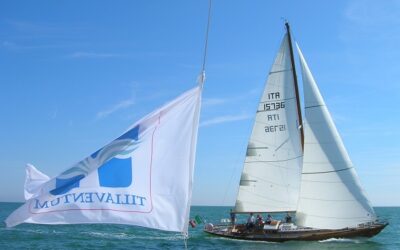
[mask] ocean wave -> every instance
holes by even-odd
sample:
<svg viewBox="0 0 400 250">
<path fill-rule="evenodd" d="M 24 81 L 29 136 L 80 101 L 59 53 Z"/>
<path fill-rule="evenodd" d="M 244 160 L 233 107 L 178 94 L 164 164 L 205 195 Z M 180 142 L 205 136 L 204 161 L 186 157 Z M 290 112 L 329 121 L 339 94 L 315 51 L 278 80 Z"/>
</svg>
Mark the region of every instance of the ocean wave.
<svg viewBox="0 0 400 250">
<path fill-rule="evenodd" d="M 96 232 L 85 232 L 84 234 L 100 238 L 115 239 L 129 239 L 150 240 L 165 240 L 170 241 L 183 240 L 184 236 L 180 234 L 164 236 L 141 235 L 138 235 L 126 233 L 116 233 Z"/>
<path fill-rule="evenodd" d="M 14 228 L 1 228 L 1 231 L 11 231 L 24 233 L 33 234 L 64 234 L 68 233 L 68 232 L 49 229 L 50 228 L 34 229 L 22 228 L 18 228 L 12 227 Z"/>
</svg>

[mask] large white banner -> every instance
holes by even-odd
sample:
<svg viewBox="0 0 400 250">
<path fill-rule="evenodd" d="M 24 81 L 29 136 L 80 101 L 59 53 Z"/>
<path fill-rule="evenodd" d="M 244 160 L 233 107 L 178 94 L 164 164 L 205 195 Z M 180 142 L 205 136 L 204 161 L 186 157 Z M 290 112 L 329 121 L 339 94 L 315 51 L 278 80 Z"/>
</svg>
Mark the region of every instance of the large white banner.
<svg viewBox="0 0 400 250">
<path fill-rule="evenodd" d="M 195 157 L 202 87 L 197 86 L 161 108 L 148 115 L 136 123 L 126 132 L 118 138 L 54 178 L 50 179 L 32 166 L 27 166 L 27 177 L 25 185 L 25 191 L 26 203 L 11 214 L 6 220 L 7 227 L 11 227 L 24 222 L 46 224 L 99 223 L 111 223 L 128 224 L 171 231 L 187 232 L 192 188 L 193 172 Z"/>
</svg>

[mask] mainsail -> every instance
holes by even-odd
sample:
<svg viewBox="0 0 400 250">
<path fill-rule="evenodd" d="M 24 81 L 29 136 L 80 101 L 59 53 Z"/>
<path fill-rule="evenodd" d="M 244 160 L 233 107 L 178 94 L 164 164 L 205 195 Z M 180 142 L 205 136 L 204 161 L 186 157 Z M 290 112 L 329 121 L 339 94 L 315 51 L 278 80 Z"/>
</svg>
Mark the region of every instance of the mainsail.
<svg viewBox="0 0 400 250">
<path fill-rule="evenodd" d="M 248 145 L 234 212 L 279 212 L 296 210 L 299 192 L 302 160 L 301 126 L 298 102 L 295 86 L 294 66 L 291 55 L 289 30 L 284 37 L 277 55 L 270 71 L 262 97 L 258 107 L 252 132 Z"/>
<path fill-rule="evenodd" d="M 298 226 L 328 229 L 336 229 L 348 227 L 356 227 L 360 224 L 370 222 L 376 219 L 375 213 L 359 183 L 354 167 L 351 161 L 313 77 L 301 52 L 298 46 L 297 47 L 301 63 L 304 91 L 305 113 L 306 121 L 304 125 L 305 132 L 304 154 L 300 197 L 296 217 Z"/>
</svg>

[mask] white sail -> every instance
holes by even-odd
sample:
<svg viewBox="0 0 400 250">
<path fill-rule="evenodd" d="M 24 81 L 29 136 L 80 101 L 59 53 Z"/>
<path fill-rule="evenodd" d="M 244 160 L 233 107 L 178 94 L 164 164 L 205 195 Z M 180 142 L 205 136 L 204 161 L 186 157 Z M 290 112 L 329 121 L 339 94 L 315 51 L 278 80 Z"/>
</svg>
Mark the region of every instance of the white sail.
<svg viewBox="0 0 400 250">
<path fill-rule="evenodd" d="M 296 210 L 299 192 L 302 158 L 302 149 L 300 135 L 299 116 L 297 108 L 297 98 L 295 93 L 293 72 L 291 60 L 288 35 L 285 35 L 268 77 L 265 89 L 258 107 L 252 132 L 249 142 L 241 179 L 235 208 L 235 212 L 273 212 L 292 211 Z"/>
<path fill-rule="evenodd" d="M 300 198 L 296 216 L 298 226 L 328 229 L 338 229 L 348 227 L 355 227 L 361 224 L 375 220 L 375 214 L 365 194 L 360 185 L 353 165 L 346 150 L 327 108 L 304 58 L 298 46 L 297 47 L 300 58 L 304 90 L 305 114 L 306 120 L 304 124 L 305 133 L 304 154 Z"/>
</svg>

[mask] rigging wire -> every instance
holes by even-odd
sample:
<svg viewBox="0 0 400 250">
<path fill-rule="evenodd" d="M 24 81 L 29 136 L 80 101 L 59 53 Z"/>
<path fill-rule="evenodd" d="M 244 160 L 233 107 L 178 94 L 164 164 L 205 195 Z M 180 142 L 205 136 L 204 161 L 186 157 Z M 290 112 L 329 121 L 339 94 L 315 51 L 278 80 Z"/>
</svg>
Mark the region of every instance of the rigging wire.
<svg viewBox="0 0 400 250">
<path fill-rule="evenodd" d="M 209 0 L 208 17 L 207 21 L 207 25 L 205 39 L 204 51 L 203 56 L 202 69 L 200 75 L 200 83 L 204 83 L 205 79 L 205 69 L 207 56 L 208 44 L 209 31 L 210 27 L 211 16 L 212 0 Z"/>
<path fill-rule="evenodd" d="M 240 173 L 242 172 L 244 167 L 244 163 L 246 162 L 246 155 L 248 144 L 248 140 L 250 139 L 246 136 L 244 136 L 240 139 L 244 140 L 240 143 L 244 145 L 244 146 L 239 149 L 240 151 L 244 148 L 246 148 L 245 154 L 241 154 L 243 153 L 242 152 L 236 153 L 237 157 L 235 161 L 234 162 L 234 170 L 233 170 L 227 186 L 225 192 L 221 205 L 224 205 L 227 197 L 228 192 L 232 184 L 233 179 L 239 168 L 240 167 L 242 167 L 242 171 Z M 253 125 L 250 123 L 247 125 L 250 126 L 246 129 L 249 131 L 251 131 Z M 236 194 L 236 198 L 237 196 L 239 191 L 240 185 L 238 185 L 237 187 Z M 240 183 L 241 176 L 240 174 L 239 181 Z M 243 156 L 244 155 L 244 158 L 242 158 Z M 243 164 L 240 163 L 242 162 Z"/>
<path fill-rule="evenodd" d="M 202 86 L 205 80 L 205 67 L 207 55 L 208 43 L 209 30 L 210 26 L 211 14 L 212 0 L 209 0 L 208 15 L 207 21 L 207 25 L 205 39 L 205 44 L 204 49 L 202 66 L 202 70 L 198 79 L 198 82 L 200 86 Z M 188 249 L 188 242 L 187 242 L 189 237 L 188 234 L 188 232 L 185 232 L 181 234 L 183 234 L 184 244 L 185 250 Z"/>
<path fill-rule="evenodd" d="M 237 155 L 237 159 L 234 162 L 234 169 L 231 174 L 228 184 L 225 190 L 223 198 L 221 203 L 222 207 L 225 203 L 227 196 L 229 190 L 231 186 L 233 178 L 237 172 L 237 170 L 240 165 L 240 161 L 242 160 L 241 155 L 242 154 L 235 154 Z M 245 141 L 247 139 L 246 137 Z"/>
<path fill-rule="evenodd" d="M 184 246 L 185 248 L 183 249 L 187 250 L 188 248 L 187 239 L 188 241 L 188 234 L 186 233 L 182 233 L 182 234 L 184 241 Z"/>
</svg>

